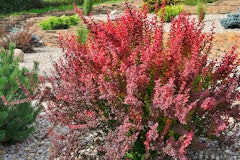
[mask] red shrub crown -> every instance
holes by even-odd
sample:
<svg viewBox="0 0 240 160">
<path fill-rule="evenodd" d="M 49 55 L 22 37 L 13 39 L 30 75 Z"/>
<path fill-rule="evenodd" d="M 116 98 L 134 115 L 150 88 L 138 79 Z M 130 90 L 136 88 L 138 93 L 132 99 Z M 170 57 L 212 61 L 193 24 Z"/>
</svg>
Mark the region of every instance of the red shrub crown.
<svg viewBox="0 0 240 160">
<path fill-rule="evenodd" d="M 186 148 L 190 146 L 193 141 L 197 141 L 197 136 L 218 137 L 228 126 L 230 116 L 239 121 L 239 105 L 232 106 L 233 102 L 239 99 L 239 90 L 235 90 L 239 85 L 240 78 L 236 68 L 240 63 L 234 48 L 222 58 L 222 62 L 211 61 L 206 58 L 211 49 L 212 34 L 206 34 L 202 32 L 204 25 L 191 19 L 185 14 L 181 14 L 172 22 L 168 40 L 164 40 L 163 23 L 155 17 L 148 19 L 146 10 L 140 11 L 127 9 L 124 15 L 114 23 L 110 21 L 97 23 L 93 21 L 87 21 L 82 15 L 81 10 L 76 9 L 90 31 L 88 40 L 86 44 L 78 43 L 74 35 L 60 36 L 61 44 L 65 51 L 64 57 L 55 65 L 56 73 L 49 80 L 53 86 L 49 96 L 52 103 L 49 107 L 51 117 L 54 122 L 69 126 L 73 129 L 80 129 L 93 128 L 100 123 L 107 124 L 114 122 L 106 140 L 105 153 L 105 159 L 120 159 L 136 151 L 136 145 L 137 141 L 145 147 L 143 155 L 147 158 L 154 156 L 162 158 L 167 155 L 177 158 L 186 159 Z"/>
</svg>

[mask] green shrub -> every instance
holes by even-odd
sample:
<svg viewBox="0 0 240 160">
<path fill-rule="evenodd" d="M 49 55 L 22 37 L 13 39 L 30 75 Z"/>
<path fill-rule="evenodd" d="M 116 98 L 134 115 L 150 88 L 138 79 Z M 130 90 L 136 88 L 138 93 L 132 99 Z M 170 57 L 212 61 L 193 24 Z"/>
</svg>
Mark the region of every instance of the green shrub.
<svg viewBox="0 0 240 160">
<path fill-rule="evenodd" d="M 181 5 L 169 5 L 171 6 L 167 6 L 165 7 L 164 20 L 167 22 L 171 22 L 172 19 L 176 17 L 179 13 L 183 12 L 183 6 Z M 159 17 L 161 17 L 162 13 L 162 9 L 160 9 L 158 13 Z"/>
<path fill-rule="evenodd" d="M 184 0 L 184 4 L 194 6 L 195 4 L 196 6 L 198 2 L 205 3 L 211 3 L 219 0 Z"/>
<path fill-rule="evenodd" d="M 53 16 L 45 20 L 42 20 L 40 23 L 40 27 L 44 30 L 48 30 L 63 29 L 67 29 L 70 27 L 68 26 L 77 25 L 79 21 L 79 17 L 78 19 L 77 15 L 72 15 L 74 16 L 65 16 L 57 17 Z"/>
<path fill-rule="evenodd" d="M 197 0 L 184 0 L 184 4 L 193 6 L 197 4 Z"/>
<path fill-rule="evenodd" d="M 44 30 L 48 30 L 63 29 L 68 29 L 69 27 L 69 25 L 67 24 L 59 18 L 54 16 L 52 17 L 51 17 L 46 20 L 44 20 L 40 22 L 40 27 Z"/>
<path fill-rule="evenodd" d="M 64 15 L 60 17 L 61 20 L 70 26 L 73 26 L 78 24 L 79 22 L 79 17 L 77 15 L 67 16 Z"/>
<path fill-rule="evenodd" d="M 93 2 L 93 0 L 84 0 L 84 1 L 83 5 L 84 15 L 88 15 L 92 10 Z"/>
<path fill-rule="evenodd" d="M 80 43 L 85 44 L 87 40 L 89 31 L 85 25 L 81 24 L 79 29 L 77 31 L 77 39 Z"/>
<path fill-rule="evenodd" d="M 10 46 L 9 52 L 3 49 L 0 53 L 0 96 L 4 96 L 6 98 L 0 99 L 0 144 L 10 144 L 21 141 L 27 137 L 34 131 L 34 127 L 29 125 L 34 121 L 40 110 L 40 107 L 33 108 L 30 102 L 25 102 L 24 99 L 28 98 L 26 97 L 23 87 L 19 87 L 19 83 L 28 89 L 32 94 L 35 89 L 39 81 L 37 75 L 37 64 L 34 65 L 34 69 L 30 72 L 28 69 L 24 68 L 20 69 L 18 66 L 18 61 L 13 60 L 13 47 Z M 10 102 L 7 105 L 6 102 Z M 23 102 L 20 101 L 23 100 Z"/>
</svg>

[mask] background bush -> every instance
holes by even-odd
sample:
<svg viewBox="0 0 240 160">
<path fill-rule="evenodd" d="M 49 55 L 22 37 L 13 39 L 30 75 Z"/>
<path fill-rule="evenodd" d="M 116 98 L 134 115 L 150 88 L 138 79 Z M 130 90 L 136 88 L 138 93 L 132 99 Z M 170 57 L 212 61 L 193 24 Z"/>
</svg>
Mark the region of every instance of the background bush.
<svg viewBox="0 0 240 160">
<path fill-rule="evenodd" d="M 164 10 L 164 20 L 167 22 L 171 22 L 173 18 L 174 18 L 182 12 L 184 11 L 183 9 L 183 5 L 168 5 L 170 6 L 166 6 Z M 158 12 L 159 17 L 161 17 L 162 13 L 162 9 L 161 8 Z"/>
<path fill-rule="evenodd" d="M 43 20 L 39 23 L 40 27 L 44 30 L 48 30 L 63 29 L 67 29 L 70 27 L 68 26 L 77 25 L 79 23 L 79 19 L 77 15 L 72 15 L 74 16 L 65 16 L 57 17 L 53 16 L 45 20 Z"/>
<path fill-rule="evenodd" d="M 56 7 L 66 5 L 71 5 L 74 3 L 76 3 L 78 5 L 83 5 L 84 1 L 85 0 L 0 0 L 0 5 L 1 3 L 0 10 L 0 14 L 5 14 L 14 12 L 27 11 L 33 9 L 38 9 L 45 8 Z M 93 3 L 102 3 L 107 1 L 109 0 L 93 0 Z"/>
<path fill-rule="evenodd" d="M 78 5 L 82 5 L 84 1 L 85 0 L 43 0 L 44 6 L 52 6 L 67 5 L 73 5 L 71 4 L 76 3 Z"/>
<path fill-rule="evenodd" d="M 7 51 L 3 49 L 0 53 L 0 96 L 5 96 L 4 101 L 13 102 L 18 102 L 14 104 L 9 103 L 5 104 L 1 98 L 0 101 L 0 143 L 5 145 L 6 144 L 11 144 L 15 142 L 19 142 L 23 140 L 27 137 L 34 131 L 34 127 L 31 125 L 34 121 L 40 110 L 40 108 L 36 106 L 33 108 L 30 102 L 25 101 L 21 102 L 23 100 L 27 98 L 26 94 L 23 87 L 19 86 L 19 84 L 22 85 L 28 89 L 32 95 L 39 82 L 37 75 L 37 64 L 34 65 L 34 69 L 30 72 L 28 69 L 24 68 L 20 69 L 19 66 L 19 62 L 13 60 L 13 48 L 10 44 L 10 50 Z"/>
<path fill-rule="evenodd" d="M 221 25 L 226 29 L 240 28 L 240 13 L 236 13 L 232 14 L 228 14 L 227 17 L 228 18 L 224 18 L 220 20 Z"/>
<path fill-rule="evenodd" d="M 42 0 L 0 0 L 0 13 L 4 13 L 2 14 L 14 12 L 23 11 L 29 10 L 33 8 L 39 8 L 43 7 Z"/>
</svg>

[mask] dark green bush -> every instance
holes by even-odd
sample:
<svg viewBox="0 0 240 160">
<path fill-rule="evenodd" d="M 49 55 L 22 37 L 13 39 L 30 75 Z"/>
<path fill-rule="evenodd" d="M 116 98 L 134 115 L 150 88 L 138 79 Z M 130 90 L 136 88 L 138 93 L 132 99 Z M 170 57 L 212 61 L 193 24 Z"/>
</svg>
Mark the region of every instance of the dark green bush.
<svg viewBox="0 0 240 160">
<path fill-rule="evenodd" d="M 220 20 L 221 25 L 226 29 L 240 28 L 240 13 L 236 13 L 234 14 L 228 14 L 227 18 L 224 18 Z"/>
<path fill-rule="evenodd" d="M 197 5 L 198 2 L 205 3 L 211 3 L 219 0 L 184 0 L 184 4 L 189 5 L 193 5 L 191 6 L 196 5 Z"/>
<path fill-rule="evenodd" d="M 40 22 L 40 27 L 44 30 L 48 30 L 63 29 L 67 29 L 70 27 L 68 26 L 77 25 L 79 23 L 79 19 L 77 15 L 72 15 L 74 16 L 65 16 L 57 17 L 53 16 L 47 19 Z"/>
<path fill-rule="evenodd" d="M 34 69 L 30 72 L 28 69 L 24 68 L 21 69 L 17 66 L 19 65 L 18 61 L 13 60 L 13 47 L 10 46 L 10 51 L 2 50 L 0 53 L 0 96 L 4 96 L 6 98 L 0 99 L 0 144 L 10 144 L 21 141 L 27 137 L 34 131 L 34 127 L 29 125 L 34 121 L 40 110 L 40 107 L 35 107 L 33 108 L 30 102 L 20 102 L 27 98 L 23 88 L 18 86 L 20 84 L 24 86 L 32 93 L 33 93 L 39 81 L 37 75 L 37 64 L 34 65 Z M 4 101 L 9 102 L 9 104 L 5 105 Z M 16 102 L 14 104 L 10 102 Z"/>
<path fill-rule="evenodd" d="M 23 11 L 29 10 L 33 8 L 41 8 L 43 5 L 42 0 L 0 0 L 0 13 L 4 13 L 2 14 L 14 12 Z"/>
<path fill-rule="evenodd" d="M 47 0 L 49 1 L 45 1 L 43 2 L 44 6 L 53 6 L 54 7 L 62 5 L 73 5 L 71 4 L 76 3 L 78 5 L 82 5 L 84 0 Z"/>
</svg>

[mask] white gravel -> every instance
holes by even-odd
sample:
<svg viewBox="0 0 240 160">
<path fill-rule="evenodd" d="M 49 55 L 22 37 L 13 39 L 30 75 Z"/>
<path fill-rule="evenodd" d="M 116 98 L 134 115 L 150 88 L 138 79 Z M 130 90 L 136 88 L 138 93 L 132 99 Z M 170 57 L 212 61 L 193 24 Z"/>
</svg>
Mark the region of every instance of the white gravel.
<svg viewBox="0 0 240 160">
<path fill-rule="evenodd" d="M 36 51 L 33 53 L 25 53 L 24 58 L 24 62 L 20 63 L 20 67 L 25 67 L 31 69 L 33 68 L 34 61 L 40 62 L 39 63 L 39 74 L 42 75 L 50 75 L 51 71 L 54 71 L 53 67 L 53 63 L 57 61 L 61 56 L 63 53 L 61 48 L 50 47 L 42 46 L 44 47 L 40 47 L 33 49 Z"/>
</svg>

